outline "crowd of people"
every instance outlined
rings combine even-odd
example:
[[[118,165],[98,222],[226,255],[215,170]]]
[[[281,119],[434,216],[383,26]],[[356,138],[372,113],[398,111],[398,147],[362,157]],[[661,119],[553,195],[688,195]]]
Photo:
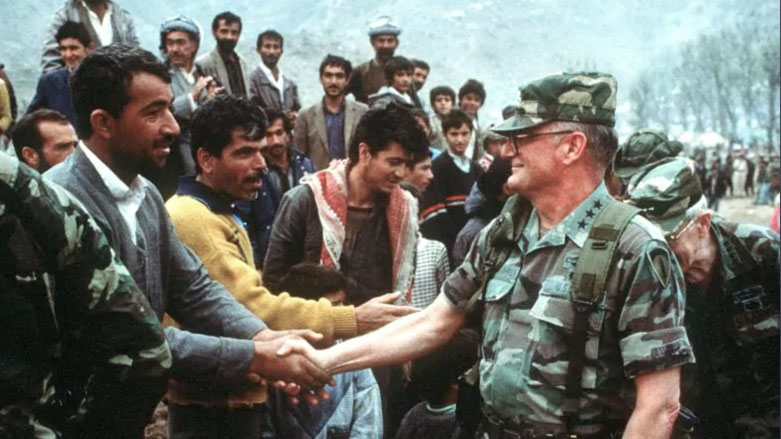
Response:
[[[54,15],[41,58],[42,75],[29,106],[18,116],[12,84],[0,67],[0,143],[9,145],[0,162],[0,438],[140,438],[158,402],[166,402],[169,438],[569,438],[771,438],[779,435],[779,233],[766,227],[728,221],[715,212],[739,170],[747,194],[757,181],[756,204],[767,204],[778,192],[777,157],[755,163],[742,153],[706,164],[706,155],[684,158],[683,145],[660,132],[643,130],[620,145],[615,131],[617,80],[606,72],[572,72],[542,77],[521,87],[519,104],[506,107],[501,120],[489,125],[478,116],[487,96],[482,82],[471,78],[457,89],[441,84],[422,95],[430,69],[427,62],[396,55],[402,29],[390,16],[378,17],[367,30],[376,57],[355,66],[341,55],[327,54],[318,65],[323,98],[302,104],[293,73],[281,71],[285,36],[270,28],[259,33],[255,44],[260,60],[254,67],[234,50],[244,30],[240,16],[228,11],[215,15],[211,25],[214,48],[202,51],[203,27],[184,15],[160,23],[160,58],[139,46],[132,16],[112,0],[68,0]]]

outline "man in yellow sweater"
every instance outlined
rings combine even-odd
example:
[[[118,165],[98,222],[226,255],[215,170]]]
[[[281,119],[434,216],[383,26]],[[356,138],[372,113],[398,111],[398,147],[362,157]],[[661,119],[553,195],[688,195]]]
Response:
[[[285,292],[275,296],[262,286],[261,277],[254,265],[251,244],[242,219],[233,203],[239,200],[250,200],[256,197],[266,165],[261,153],[266,124],[265,115],[247,99],[222,94],[200,106],[193,117],[191,129],[197,173],[196,177],[182,177],[176,194],[166,204],[177,234],[182,241],[200,257],[211,277],[221,283],[245,306],[275,330],[296,329],[311,329],[323,334],[326,344],[337,338],[346,338],[370,331],[400,316],[415,312],[416,308],[388,305],[399,297],[398,293],[381,296],[358,307],[333,305],[325,299],[317,301],[294,298]],[[201,392],[176,384],[169,393],[171,438],[185,438],[196,432],[215,431],[214,438],[226,434],[217,425],[229,425],[229,437],[257,437],[258,428],[263,428],[263,407],[257,404],[265,400],[263,393],[253,392],[220,396]]]

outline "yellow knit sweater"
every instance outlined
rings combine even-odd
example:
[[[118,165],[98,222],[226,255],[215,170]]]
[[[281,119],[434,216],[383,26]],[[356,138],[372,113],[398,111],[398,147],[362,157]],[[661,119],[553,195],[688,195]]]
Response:
[[[176,195],[165,202],[177,235],[181,241],[196,253],[202,261],[211,278],[221,283],[235,298],[274,330],[299,329],[310,329],[323,335],[326,343],[331,344],[334,339],[354,337],[357,331],[355,309],[351,306],[333,306],[326,298],[315,301],[292,297],[287,293],[275,295],[262,286],[261,277],[254,265],[250,240],[244,228],[230,215],[213,213],[204,203],[190,196]]]

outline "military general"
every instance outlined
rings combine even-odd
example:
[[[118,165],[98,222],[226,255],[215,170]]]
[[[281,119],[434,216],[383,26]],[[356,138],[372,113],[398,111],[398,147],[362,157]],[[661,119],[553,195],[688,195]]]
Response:
[[[446,281],[437,300],[422,312],[407,316],[379,330],[319,352],[299,341],[291,342],[283,350],[304,352],[332,373],[403,361],[424,355],[447,341],[464,323],[470,311],[480,313],[482,325],[479,372],[483,416],[476,434],[482,438],[669,438],[679,410],[680,368],[695,359],[684,327],[683,274],[661,232],[643,217],[615,206],[618,202],[609,196],[602,178],[619,145],[614,128],[617,84],[611,75],[600,73],[564,73],[543,78],[522,87],[516,114],[493,130],[512,139],[503,148],[502,155],[512,163],[512,174],[506,185],[513,193],[501,215],[482,231],[462,265]],[[588,264],[605,258],[579,257],[601,249],[612,249],[605,271],[587,272]],[[588,301],[582,298],[585,290],[593,291]]]

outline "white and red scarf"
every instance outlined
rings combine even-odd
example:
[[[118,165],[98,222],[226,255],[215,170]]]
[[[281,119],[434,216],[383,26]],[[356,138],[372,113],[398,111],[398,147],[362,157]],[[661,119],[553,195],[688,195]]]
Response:
[[[323,233],[323,244],[321,250],[321,265],[338,269],[346,234],[348,204],[347,181],[348,159],[332,161],[328,168],[302,178],[301,183],[309,186],[313,192]],[[415,269],[415,257],[418,229],[418,206],[414,197],[397,185],[390,194],[386,210],[386,216],[389,230],[392,260],[392,274],[393,290],[403,292],[403,303],[410,303]]]

